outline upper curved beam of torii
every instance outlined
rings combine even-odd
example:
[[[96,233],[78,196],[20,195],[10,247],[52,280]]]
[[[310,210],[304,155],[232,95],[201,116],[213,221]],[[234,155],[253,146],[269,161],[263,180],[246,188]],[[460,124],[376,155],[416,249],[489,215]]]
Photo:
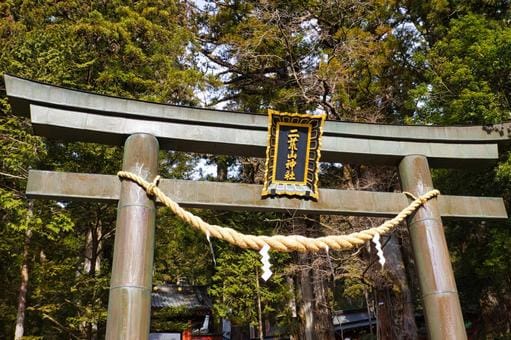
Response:
[[[18,114],[30,115],[35,133],[47,137],[67,140],[95,142],[120,146],[131,133],[149,133],[157,137],[162,148],[183,151],[261,157],[265,157],[267,126],[267,116],[263,114],[252,114],[154,103],[95,94],[32,81],[12,76],[4,75],[6,89],[13,111]],[[498,143],[503,143],[511,139],[511,123],[505,123],[494,126],[405,126],[328,121],[325,125],[322,150],[322,161],[395,165],[406,155],[418,154],[426,156],[433,167],[459,167],[483,165],[495,162],[498,158]]]

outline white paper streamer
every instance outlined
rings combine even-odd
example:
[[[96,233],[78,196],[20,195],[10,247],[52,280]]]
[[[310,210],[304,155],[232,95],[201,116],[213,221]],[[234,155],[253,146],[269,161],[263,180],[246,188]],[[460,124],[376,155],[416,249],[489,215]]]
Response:
[[[216,260],[214,252],[214,249],[212,243],[210,239],[210,235],[209,232],[206,232],[207,241],[208,241],[214,264],[216,267]]]
[[[266,281],[271,277],[272,273],[270,269],[271,265],[269,252],[270,248],[266,243],[261,250],[259,252],[262,257],[261,259],[262,267],[263,272],[261,276],[264,281]]]
[[[377,251],[377,255],[379,259],[379,263],[381,264],[382,270],[386,261],[384,255],[380,241],[380,234],[376,233],[373,238],[372,241],[375,245],[375,247]]]

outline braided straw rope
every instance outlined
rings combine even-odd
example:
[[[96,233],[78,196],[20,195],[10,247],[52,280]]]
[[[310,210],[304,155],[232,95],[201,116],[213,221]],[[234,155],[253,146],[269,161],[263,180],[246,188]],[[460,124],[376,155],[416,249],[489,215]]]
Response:
[[[174,214],[184,221],[206,234],[228,242],[241,248],[259,250],[266,244],[274,251],[283,252],[289,252],[293,251],[304,252],[315,252],[326,249],[341,250],[348,250],[359,246],[372,239],[375,234],[384,234],[388,233],[401,223],[407,217],[417,210],[422,205],[432,198],[440,194],[439,190],[433,190],[417,198],[409,193],[404,192],[415,200],[408,207],[404,209],[395,217],[376,227],[346,235],[333,235],[315,238],[310,238],[299,235],[279,235],[269,236],[247,235],[239,232],[231,228],[208,224],[199,217],[194,215],[182,208],[174,201],[164,194],[157,186],[159,179],[158,175],[152,183],[131,172],[121,171],[117,175],[121,178],[128,179],[138,184],[145,189],[149,196],[157,197],[161,202],[171,209]]]

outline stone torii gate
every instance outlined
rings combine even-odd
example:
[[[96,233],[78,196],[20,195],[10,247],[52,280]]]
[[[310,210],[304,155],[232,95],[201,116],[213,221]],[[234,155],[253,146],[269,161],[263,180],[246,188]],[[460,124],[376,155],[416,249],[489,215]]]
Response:
[[[133,172],[150,181],[157,175],[159,147],[179,151],[258,157],[265,157],[267,134],[267,116],[158,104],[105,96],[48,85],[6,75],[4,77],[8,96],[14,113],[30,116],[35,135],[62,140],[90,142],[124,146],[123,170]],[[27,193],[30,197],[56,199],[87,199],[101,201],[119,201],[107,322],[107,339],[147,339],[149,334],[155,214],[155,204],[138,185],[129,181],[121,181],[114,175],[82,174],[32,170],[29,174]],[[429,166],[447,168],[479,166],[495,162],[498,158],[498,144],[509,140],[510,125],[506,124],[497,130],[480,126],[462,127],[396,126],[328,121],[324,127],[322,161],[398,166],[402,189],[418,196],[434,188]],[[418,273],[429,337],[433,339],[466,339],[466,334],[441,218],[474,219],[506,219],[507,215],[502,198],[443,195],[427,203],[407,220]],[[402,193],[370,192],[343,190],[321,189],[318,202],[283,198],[261,199],[261,186],[257,185],[164,179],[158,187],[183,207],[233,210],[300,211],[304,213],[358,215],[381,217],[392,217],[408,205],[408,199]]]

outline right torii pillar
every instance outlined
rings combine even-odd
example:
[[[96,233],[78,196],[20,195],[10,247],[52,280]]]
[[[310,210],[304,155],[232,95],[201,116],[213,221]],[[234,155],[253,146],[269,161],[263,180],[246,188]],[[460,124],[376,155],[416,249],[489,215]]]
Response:
[[[435,340],[460,339],[467,339],[461,308],[440,214],[436,198],[426,203],[414,214],[408,219],[408,226],[415,259],[415,263],[419,278],[423,304],[429,339]],[[403,158],[399,165],[399,172],[402,190],[407,191],[417,196],[422,195],[434,188],[427,158],[421,155],[411,155]]]

